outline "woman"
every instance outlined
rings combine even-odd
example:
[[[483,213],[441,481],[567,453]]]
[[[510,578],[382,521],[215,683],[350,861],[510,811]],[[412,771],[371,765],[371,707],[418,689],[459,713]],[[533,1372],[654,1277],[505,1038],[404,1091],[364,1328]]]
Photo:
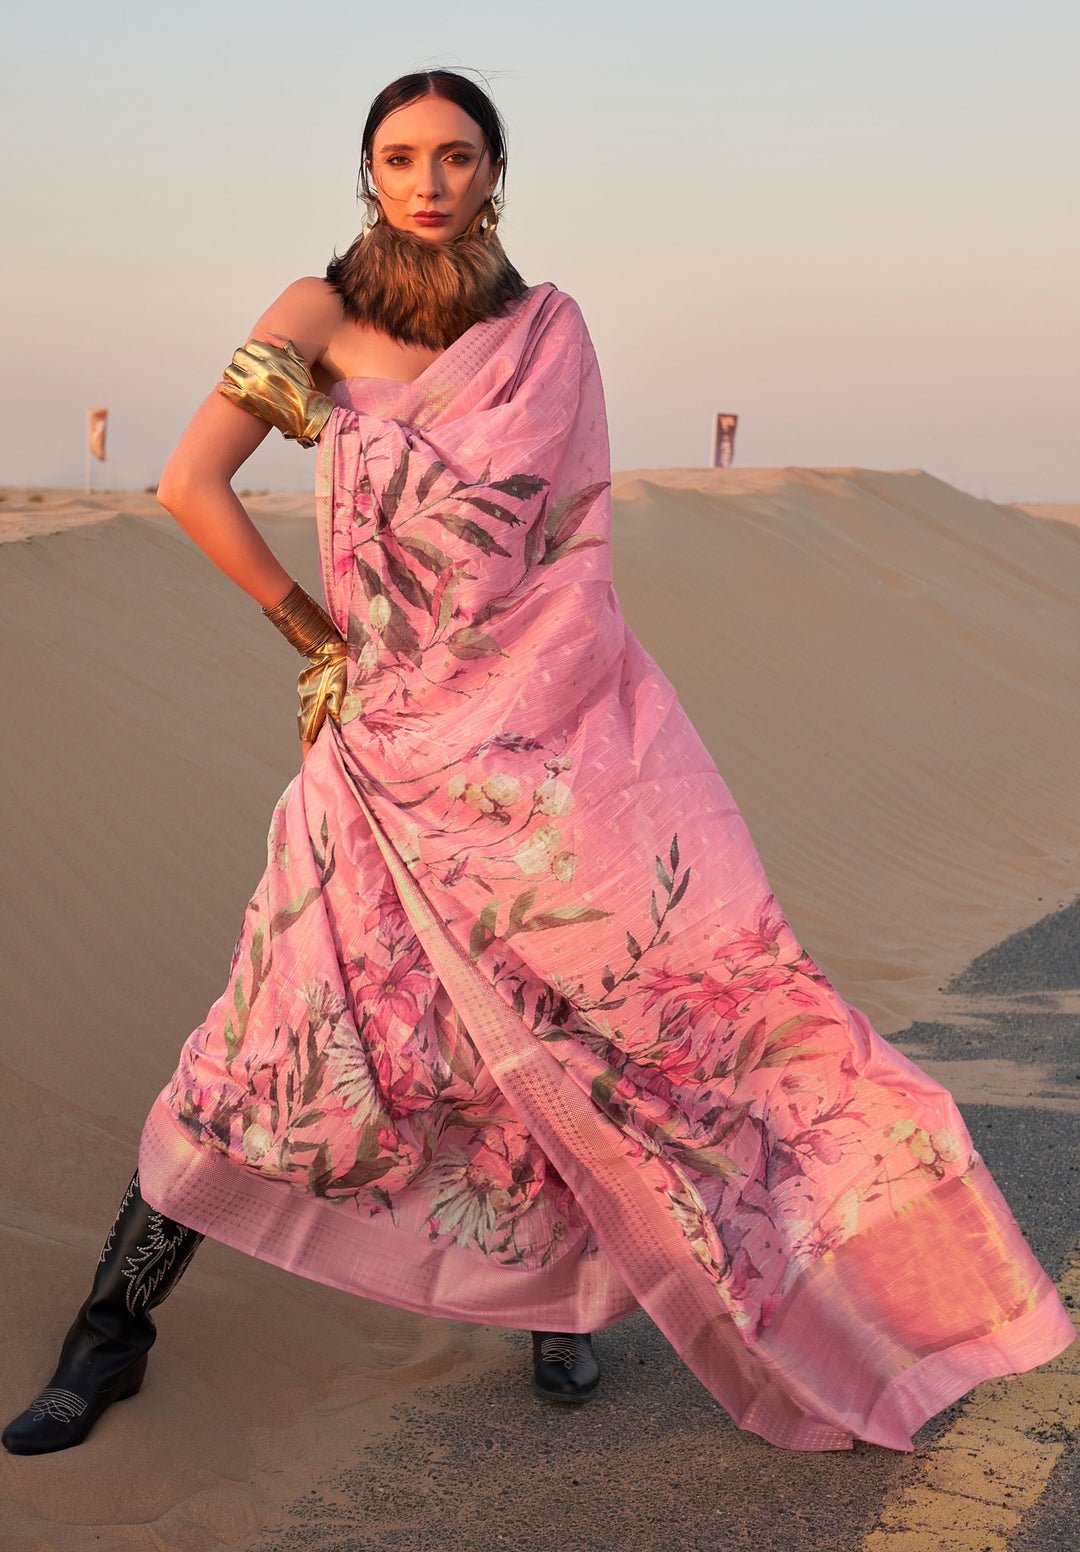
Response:
[[[913,1429],[980,1380],[1050,1360],[1074,1331],[978,1156],[949,1095],[878,1037],[800,948],[770,890],[740,814],[664,678],[625,627],[610,582],[607,431],[596,361],[576,304],[549,284],[526,288],[497,243],[495,192],[506,161],[497,112],[473,82],[443,71],[402,78],[377,97],[365,128],[363,181],[376,221],[322,280],[299,280],[265,314],[169,460],[159,494],[182,527],[310,659],[300,678],[304,763],[273,812],[266,870],[247,909],[224,993],[191,1039],[147,1120],[135,1175],[50,1385],[3,1436],[8,1449],[30,1453],[77,1444],[109,1403],[138,1389],[155,1332],[149,1312],[171,1290],[204,1233],[312,1278],[421,1312],[534,1329],[534,1387],[551,1399],[587,1401],[600,1377],[588,1334],[643,1306],[738,1423],[787,1448],[846,1448],[857,1438],[909,1450]],[[277,563],[228,484],[271,424],[320,450],[317,494],[326,615]]]

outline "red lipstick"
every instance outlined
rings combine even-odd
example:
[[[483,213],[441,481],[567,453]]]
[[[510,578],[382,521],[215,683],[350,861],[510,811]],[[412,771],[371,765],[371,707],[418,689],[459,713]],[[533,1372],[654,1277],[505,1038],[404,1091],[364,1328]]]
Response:
[[[450,215],[432,210],[421,210],[413,213],[413,219],[418,223],[425,226],[441,226],[450,220]]]

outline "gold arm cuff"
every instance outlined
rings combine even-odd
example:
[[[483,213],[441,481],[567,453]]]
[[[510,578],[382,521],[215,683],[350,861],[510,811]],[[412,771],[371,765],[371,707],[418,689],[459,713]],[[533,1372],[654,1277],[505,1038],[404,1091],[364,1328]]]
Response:
[[[236,350],[217,387],[221,394],[239,407],[278,428],[286,439],[295,439],[304,447],[314,446],[334,407],[333,401],[316,390],[308,364],[290,339],[283,348],[261,340],[252,339]]]

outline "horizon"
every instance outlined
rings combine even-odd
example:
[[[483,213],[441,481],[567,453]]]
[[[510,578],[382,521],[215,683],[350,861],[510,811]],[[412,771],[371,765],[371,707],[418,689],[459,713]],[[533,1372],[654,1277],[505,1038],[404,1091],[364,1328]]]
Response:
[[[109,461],[94,471],[109,491],[151,486],[183,427],[261,311],[297,275],[319,272],[360,226],[354,191],[360,133],[370,97],[398,73],[434,65],[483,68],[509,129],[505,247],[531,284],[550,277],[579,301],[598,352],[608,404],[614,468],[707,467],[714,413],[739,414],[735,467],[921,468],[971,494],[1002,502],[1073,502],[1080,496],[1074,429],[1080,399],[1068,325],[1075,318],[1080,216],[1061,196],[1071,183],[1080,15],[1062,3],[918,2],[887,16],[843,0],[810,9],[787,0],[751,11],[690,0],[673,30],[633,0],[613,33],[605,8],[554,0],[543,28],[484,3],[455,18],[422,0],[400,21],[329,0],[298,32],[294,9],[277,0],[227,9],[194,0],[181,12],[133,13],[115,0],[88,11],[69,0],[50,0],[11,19],[1,115],[18,150],[3,169],[9,217],[1,267],[12,312],[0,442],[0,484],[80,488],[88,406],[109,408]],[[310,489],[313,455],[270,439],[236,476],[237,488]],[[261,102],[257,137],[250,130],[250,93]]]

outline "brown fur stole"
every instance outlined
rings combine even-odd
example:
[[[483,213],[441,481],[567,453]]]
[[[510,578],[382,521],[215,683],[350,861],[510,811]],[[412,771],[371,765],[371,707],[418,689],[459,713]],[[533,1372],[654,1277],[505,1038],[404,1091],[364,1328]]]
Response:
[[[465,233],[447,242],[430,241],[394,227],[381,218],[354,241],[344,255],[332,258],[325,277],[340,296],[347,316],[357,322],[367,324],[403,343],[445,349],[476,321],[502,312],[508,302],[521,296],[528,286],[510,262],[493,228],[481,229],[486,205]]]

